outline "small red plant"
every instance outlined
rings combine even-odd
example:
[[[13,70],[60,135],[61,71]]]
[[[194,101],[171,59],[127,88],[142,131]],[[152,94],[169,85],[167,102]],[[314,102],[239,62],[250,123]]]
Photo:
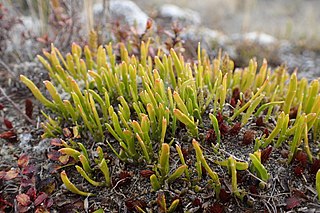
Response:
[[[311,164],[310,170],[311,174],[316,174],[317,172],[320,168],[320,160],[316,158],[314,158],[313,161],[312,166]]]
[[[48,212],[47,209],[48,209],[52,206],[53,202],[53,201],[46,193],[42,192],[37,193],[35,187],[31,187],[26,193],[22,193],[17,195],[16,198],[18,202],[18,208],[19,212],[26,212],[32,209],[33,208],[35,208],[35,212]]]
[[[226,135],[227,134],[229,130],[229,126],[227,124],[223,123],[222,122],[219,126],[219,129],[222,136]]]
[[[147,203],[145,201],[132,198],[129,198],[129,199],[125,201],[125,204],[129,211],[131,212],[135,211],[137,207],[141,207],[139,208],[144,209],[147,205]]]
[[[205,141],[210,144],[215,143],[216,139],[216,135],[214,129],[209,129],[206,134]]]
[[[17,141],[17,137],[16,133],[12,130],[10,130],[5,132],[4,132],[0,134],[0,138],[8,140],[10,142],[15,142]]]
[[[265,124],[263,120],[263,117],[258,117],[256,120],[256,125],[259,126],[264,126]]]
[[[235,88],[232,92],[232,99],[233,97],[236,102],[240,99],[240,89],[239,88]]]
[[[3,121],[7,129],[13,129],[13,127],[12,122],[5,118],[4,117],[4,121]]]
[[[30,159],[27,154],[22,154],[19,158],[17,162],[18,168],[12,169],[8,171],[0,171],[0,179],[5,181],[12,180],[19,180],[14,183],[20,184],[20,193],[15,196],[17,203],[17,207],[18,212],[48,212],[49,208],[53,205],[53,200],[49,197],[47,193],[43,192],[37,192],[36,185],[38,184],[35,177],[36,173],[36,167],[29,164]],[[10,207],[13,202],[4,200],[5,199],[0,199],[0,203],[5,204],[5,208]]]
[[[261,151],[261,163],[264,164],[269,158],[271,154],[272,150],[272,146],[270,146],[266,148]]]
[[[33,109],[33,104],[31,100],[30,99],[26,99],[25,102],[25,112],[27,116],[31,119],[32,119]]]
[[[289,114],[289,118],[292,119],[296,119],[298,111],[298,108],[296,107],[292,108],[291,107]]]
[[[239,134],[241,127],[241,123],[239,122],[237,123],[235,123],[231,128],[229,131],[230,135],[235,136],[235,135]]]
[[[247,130],[244,134],[243,137],[242,144],[247,145],[251,144],[252,143],[253,143],[255,135],[255,132],[251,130]]]
[[[296,166],[296,168],[295,166],[293,170],[295,175],[300,177],[300,175],[301,177],[304,171],[304,168],[301,166]]]
[[[296,153],[295,159],[301,166],[305,167],[307,163],[307,158],[308,158],[306,153],[300,150]]]
[[[196,207],[200,207],[202,204],[201,199],[197,197],[192,201],[192,205]]]
[[[150,178],[151,175],[155,174],[155,172],[151,170],[141,170],[140,173],[141,176],[145,178]]]
[[[295,207],[299,206],[301,202],[299,199],[294,196],[287,198],[286,201],[286,209],[289,210],[294,208]]]
[[[119,179],[118,184],[119,186],[123,186],[127,185],[131,183],[132,175],[134,175],[130,172],[126,171],[121,171],[119,175]]]
[[[225,188],[221,188],[220,192],[219,197],[221,201],[221,202],[226,203],[230,201],[231,197],[231,193],[227,191],[226,190]]]
[[[224,206],[222,204],[218,203],[215,203],[210,207],[209,212],[212,213],[223,213],[224,211]]]

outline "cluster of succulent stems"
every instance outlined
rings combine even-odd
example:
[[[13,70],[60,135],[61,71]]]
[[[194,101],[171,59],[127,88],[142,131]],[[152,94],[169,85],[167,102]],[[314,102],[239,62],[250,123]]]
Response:
[[[51,80],[43,81],[51,98],[46,97],[27,77],[21,75],[21,80],[51,113],[42,112],[48,120],[43,123],[44,133],[43,137],[60,137],[63,131],[62,124],[67,123],[77,134],[95,141],[105,143],[108,148],[104,153],[101,147],[97,147],[98,158],[89,155],[84,145],[80,143],[69,144],[65,143],[60,152],[73,158],[77,163],[75,167],[79,174],[92,185],[98,187],[111,187],[111,176],[105,152],[111,152],[123,162],[154,165],[154,174],[150,176],[151,187],[155,192],[178,180],[191,182],[203,179],[202,173],[204,168],[210,178],[209,182],[212,186],[218,199],[221,186],[216,167],[224,167],[228,169],[232,182],[232,193],[241,200],[245,192],[238,188],[236,175],[239,170],[253,172],[262,183],[267,183],[270,177],[266,168],[261,162],[261,149],[271,145],[279,149],[285,142],[290,146],[288,163],[292,162],[298,148],[302,147],[307,153],[310,163],[314,158],[308,142],[318,140],[320,135],[320,107],[319,80],[314,80],[310,83],[305,79],[298,80],[296,71],[289,75],[284,66],[271,70],[264,59],[259,71],[256,60],[250,60],[248,67],[235,69],[233,61],[227,56],[219,56],[211,61],[205,51],[198,48],[198,59],[193,63],[186,62],[183,56],[172,49],[168,55],[160,49],[155,57],[151,57],[148,53],[150,41],[141,43],[139,56],[129,55],[125,45],[120,44],[120,60],[116,57],[111,44],[93,49],[88,46],[82,48],[74,43],[70,52],[64,58],[57,48],[52,46],[51,51],[37,57],[48,71]],[[219,128],[217,113],[228,113],[227,123],[238,121],[244,128],[260,115],[266,122],[271,117],[276,118],[276,124],[268,136],[255,139],[255,152],[249,155],[247,161],[239,161],[233,155],[222,161],[208,162],[207,151],[204,153],[201,147],[204,142],[201,136],[208,128],[204,123],[209,119],[214,130],[216,141],[210,154],[221,155],[215,152],[224,141]],[[192,142],[196,160],[192,166],[186,164],[181,148],[175,140],[181,132],[187,132]],[[85,196],[93,196],[93,193],[81,191],[70,181],[65,171],[61,171],[61,178],[66,187],[72,192]],[[178,153],[180,165],[172,171],[172,157],[169,150],[174,150]],[[235,89],[239,90],[240,94],[234,105],[229,104]],[[104,175],[104,180],[95,180],[95,169]],[[320,195],[320,176],[319,171],[316,177],[316,187]],[[168,209],[172,211],[179,201],[174,201]],[[291,119],[290,114],[293,109],[297,115]],[[160,196],[159,200],[166,199]]]

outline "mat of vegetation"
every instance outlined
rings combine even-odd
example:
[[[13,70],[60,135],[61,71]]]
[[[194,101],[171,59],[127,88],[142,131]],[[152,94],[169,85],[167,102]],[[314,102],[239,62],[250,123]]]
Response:
[[[199,46],[194,60],[186,60],[180,48],[162,48],[152,39],[141,39],[134,43],[130,42],[98,46],[93,32],[89,44],[83,48],[76,44],[72,45],[70,54],[63,55],[55,46],[38,58],[48,72],[49,79],[43,82],[46,90],[41,90],[27,77],[21,74],[20,79],[43,106],[41,128],[31,128],[27,135],[15,131],[14,126],[6,117],[11,110],[1,103],[0,108],[6,130],[0,134],[0,141],[6,146],[7,154],[17,154],[16,149],[21,150],[22,155],[14,156],[17,160],[15,167],[5,161],[15,159],[7,157],[0,168],[0,198],[1,210],[7,212],[203,212],[281,212],[290,211],[315,212],[320,209],[320,161],[319,157],[320,103],[319,80],[297,79],[297,72],[289,74],[284,66],[273,69],[269,68],[265,60],[259,68],[253,58],[245,68],[236,68],[227,55],[220,54],[212,60]],[[27,100],[25,118],[32,123],[33,103]],[[23,141],[27,138],[38,146],[31,148],[20,142],[19,148],[15,145],[17,140]]]

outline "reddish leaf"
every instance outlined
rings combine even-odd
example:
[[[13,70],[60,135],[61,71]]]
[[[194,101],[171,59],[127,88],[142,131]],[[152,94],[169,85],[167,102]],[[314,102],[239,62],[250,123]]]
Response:
[[[34,205],[37,206],[44,202],[46,198],[47,200],[48,196],[46,193],[42,192],[40,192],[36,199],[35,198]]]
[[[145,178],[150,178],[151,175],[155,174],[155,172],[151,170],[141,170],[140,173],[141,176]]]
[[[123,180],[127,178],[133,177],[132,176],[132,174],[130,172],[126,171],[121,171],[119,175],[120,179]]]
[[[202,176],[202,177],[206,177],[207,175],[207,171],[201,164]]]
[[[294,107],[290,109],[289,116],[290,119],[295,119],[297,116],[298,111],[298,107]]]
[[[29,206],[24,206],[20,204],[18,204],[18,212],[20,213],[24,213],[29,211]]]
[[[4,178],[6,174],[6,172],[4,171],[0,171],[0,179]]]
[[[295,207],[299,206],[301,201],[297,198],[295,197],[289,197],[291,198],[287,198],[286,201],[286,209],[289,210]]]
[[[242,143],[245,145],[249,145],[249,144],[253,143],[255,135],[255,132],[251,130],[247,130],[244,134]]]
[[[272,150],[272,146],[270,146],[266,148],[261,151],[261,163],[264,164],[269,158],[271,154]]]
[[[15,139],[17,137],[15,132],[11,130],[7,131],[3,133],[0,134],[0,138],[7,139]]]
[[[59,138],[53,138],[51,141],[51,145],[61,147],[59,146],[63,146],[63,145],[61,141]]]
[[[25,206],[29,206],[31,203],[30,197],[26,194],[22,193],[23,194],[18,194],[16,197],[17,200],[20,205]]]
[[[22,170],[22,174],[27,175],[33,175],[35,173],[36,169],[37,168],[33,165],[27,165],[29,166],[25,166]]]
[[[196,207],[203,205],[202,204],[202,203],[200,199],[201,198],[196,197],[192,202],[192,205]]]
[[[216,141],[216,135],[214,129],[209,129],[206,134],[205,141],[210,144],[215,143]]]
[[[35,177],[33,176],[30,178],[27,177],[22,179],[21,182],[21,186],[23,187],[34,186],[35,184]]]
[[[250,185],[249,188],[250,193],[254,194],[258,194],[257,186],[255,185]]]
[[[53,204],[53,199],[51,198],[49,198],[45,200],[44,205],[46,208],[50,208]]]
[[[306,166],[307,162],[307,158],[308,158],[306,153],[300,150],[301,151],[299,151],[296,153],[295,160],[299,162],[299,164],[300,162],[302,166]]]
[[[229,131],[230,134],[233,135],[237,135],[239,132],[241,128],[241,123],[239,122],[233,125],[233,126]]]
[[[293,189],[292,191],[292,195],[293,195],[298,198],[307,199],[308,199],[308,196],[305,195],[305,193],[297,189]]]
[[[288,158],[289,152],[288,150],[281,150],[280,152],[282,157],[284,158]]]
[[[37,192],[35,187],[31,186],[33,187],[30,187],[26,194],[30,197],[31,200],[34,200],[36,197]]]
[[[146,30],[147,30],[151,29],[153,24],[153,20],[150,18],[148,18],[146,25]]]
[[[262,118],[261,116],[257,118],[256,121],[256,125],[259,126],[264,126],[265,125],[263,120],[263,116]]]
[[[231,198],[231,193],[226,191],[225,188],[221,188],[219,196],[221,201],[221,202],[225,203],[229,201]]]
[[[29,161],[29,156],[27,154],[23,154],[19,157],[18,162],[18,166],[21,168],[26,167],[28,165]]]
[[[224,206],[218,203],[214,203],[210,208],[209,212],[212,213],[223,213],[224,211]]]
[[[134,208],[137,206],[138,206],[143,209],[144,208],[147,206],[146,202],[140,200],[136,200],[136,199],[131,198],[127,200],[126,199],[125,204],[126,206],[130,212],[136,209]]]
[[[116,184],[115,182],[113,185],[122,186],[129,184],[131,181],[132,174],[130,172],[126,171],[121,171],[119,175],[119,179]]]
[[[263,131],[263,135],[265,135],[265,137],[268,137],[269,135],[270,134],[268,129],[266,128],[264,128]]]
[[[219,126],[219,129],[221,133],[221,135],[226,135],[227,134],[229,130],[229,126],[227,124],[223,123],[222,122]]]
[[[222,124],[224,119],[222,113],[220,112],[218,112],[216,116],[217,120],[219,125]]]
[[[48,34],[46,34],[41,37],[37,37],[36,39],[37,41],[46,45],[49,43],[50,43],[50,38],[49,40]]]
[[[58,161],[60,156],[61,156],[61,153],[56,150],[54,150],[50,151],[47,155],[48,159],[55,161]]]
[[[182,147],[181,146],[181,151],[183,155],[184,159],[188,159],[189,157],[189,149]]]
[[[33,109],[33,104],[31,100],[30,99],[26,99],[25,102],[25,112],[27,116],[31,119],[32,119]]]
[[[239,88],[235,88],[232,92],[232,99],[233,97],[236,101],[240,99],[240,89]]]
[[[315,159],[314,157],[313,162],[311,166],[310,171],[312,174],[316,174],[317,172],[320,168],[320,160],[316,158]]]
[[[236,100],[233,98],[231,98],[230,103],[231,106],[235,108],[236,106]]]
[[[296,166],[293,171],[294,171],[295,175],[298,176],[302,176],[304,169],[304,168],[300,166]]]
[[[9,206],[13,207],[13,204],[5,200],[0,197],[0,202],[1,206],[0,204],[0,210],[2,210],[1,207]]]
[[[6,180],[11,180],[17,177],[19,173],[17,170],[13,169],[12,169],[8,171],[7,171],[3,179]]]
[[[13,127],[12,122],[5,118],[4,117],[4,121],[3,121],[7,129],[13,129]]]
[[[3,110],[4,109],[4,105],[0,103],[0,110]]]

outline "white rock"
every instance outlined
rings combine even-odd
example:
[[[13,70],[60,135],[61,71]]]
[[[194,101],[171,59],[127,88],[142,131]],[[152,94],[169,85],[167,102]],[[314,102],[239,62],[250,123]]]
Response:
[[[200,41],[203,40],[210,43],[213,42],[215,42],[219,44],[220,45],[224,45],[229,39],[226,35],[219,31],[213,30],[209,28],[203,27],[189,27],[181,35],[183,39],[198,40]]]
[[[131,26],[136,26],[139,33],[140,33],[144,32],[148,18],[149,18],[147,14],[142,11],[133,1],[127,0],[112,0],[114,1],[110,1],[110,5],[109,6],[112,20],[122,19],[128,24]],[[93,9],[95,16],[101,15],[103,11],[103,7],[102,3],[98,3],[93,6]]]
[[[160,8],[159,13],[160,16],[165,18],[169,18],[175,21],[180,21],[185,22],[189,24],[193,24],[196,25],[201,24],[201,18],[198,12],[192,10],[187,8],[181,8],[175,5],[171,4],[165,4]]]
[[[242,35],[243,40],[247,41],[256,42],[262,45],[272,45],[276,43],[277,43],[277,39],[274,37],[268,34],[259,32],[250,32]]]

